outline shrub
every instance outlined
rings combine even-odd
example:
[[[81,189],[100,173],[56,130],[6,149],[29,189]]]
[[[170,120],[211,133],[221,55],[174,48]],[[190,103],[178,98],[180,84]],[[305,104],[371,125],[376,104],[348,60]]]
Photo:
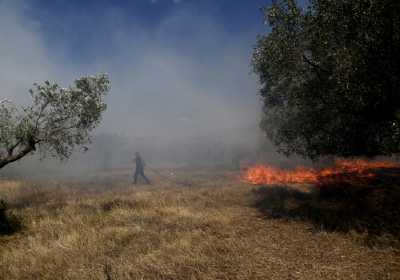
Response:
[[[19,219],[8,209],[8,205],[7,204],[4,200],[0,200],[0,234],[11,234],[18,231],[22,229],[22,225]]]

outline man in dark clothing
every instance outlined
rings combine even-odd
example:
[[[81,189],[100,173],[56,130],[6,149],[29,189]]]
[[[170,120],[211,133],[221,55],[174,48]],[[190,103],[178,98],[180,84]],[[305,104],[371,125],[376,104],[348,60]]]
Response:
[[[141,157],[139,153],[138,154],[136,151],[134,160],[136,165],[134,177],[134,184],[137,184],[138,176],[142,176],[142,177],[148,185],[150,183],[149,179],[145,176],[144,171],[145,164]]]

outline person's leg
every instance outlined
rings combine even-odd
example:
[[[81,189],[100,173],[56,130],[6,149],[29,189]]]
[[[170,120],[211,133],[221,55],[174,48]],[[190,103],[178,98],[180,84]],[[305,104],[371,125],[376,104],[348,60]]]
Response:
[[[146,177],[143,170],[141,171],[141,175],[147,184],[150,184],[150,180]]]
[[[134,184],[137,184],[138,177],[138,173],[139,172],[135,171],[134,178]]]

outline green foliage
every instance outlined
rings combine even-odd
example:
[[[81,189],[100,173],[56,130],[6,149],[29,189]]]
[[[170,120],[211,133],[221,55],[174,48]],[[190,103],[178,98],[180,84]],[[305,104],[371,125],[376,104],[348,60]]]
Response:
[[[103,98],[110,88],[110,83],[106,74],[95,76],[83,77],[75,81],[74,86],[67,88],[61,88],[58,84],[45,81],[42,85],[34,84],[35,88],[30,90],[32,105],[18,108],[6,99],[0,103],[0,168],[25,156],[38,148],[43,156],[49,155],[63,159],[68,158],[76,146],[81,146],[90,142],[90,132],[100,123],[102,113],[106,108]]]
[[[261,94],[264,104],[264,117],[261,124],[267,135],[278,147],[280,151],[288,155],[294,153],[313,158],[328,155],[336,155],[345,157],[362,156],[390,155],[399,152],[400,138],[400,53],[400,2],[395,0],[311,0],[307,10],[302,10],[294,0],[279,0],[265,10],[266,20],[272,30],[266,36],[260,37],[253,56],[253,65],[262,85]]]

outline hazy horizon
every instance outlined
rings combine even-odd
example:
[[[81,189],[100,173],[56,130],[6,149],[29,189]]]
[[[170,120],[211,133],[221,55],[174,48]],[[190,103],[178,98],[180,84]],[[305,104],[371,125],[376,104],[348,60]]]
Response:
[[[170,150],[185,143],[195,146],[196,139],[203,139],[213,145],[220,145],[227,149],[256,149],[262,137],[258,125],[261,114],[261,103],[258,94],[258,81],[251,68],[251,56],[258,34],[264,33],[263,16],[259,9],[270,1],[251,1],[241,5],[224,1],[198,1],[140,0],[127,3],[119,1],[87,1],[80,5],[72,1],[19,1],[0,0],[0,37],[5,38],[0,46],[0,82],[3,88],[1,97],[9,98],[18,103],[28,102],[28,90],[34,82],[55,81],[66,87],[82,75],[90,75],[98,73],[108,73],[111,81],[111,90],[106,100],[108,107],[102,122],[95,134],[117,135],[129,142],[129,146],[135,149],[135,139],[153,139],[159,145],[153,150]]]

